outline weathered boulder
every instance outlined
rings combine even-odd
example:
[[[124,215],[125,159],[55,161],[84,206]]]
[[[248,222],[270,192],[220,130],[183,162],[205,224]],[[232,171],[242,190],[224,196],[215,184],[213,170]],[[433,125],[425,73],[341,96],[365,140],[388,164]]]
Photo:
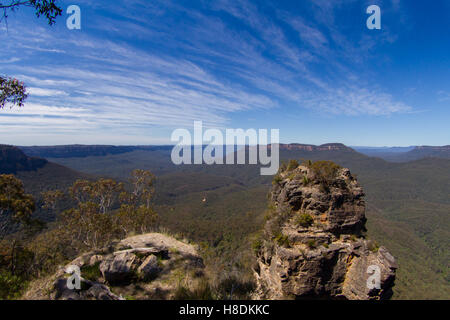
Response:
[[[338,299],[385,299],[391,296],[397,266],[394,259],[384,247],[379,248],[375,243],[364,238],[365,224],[365,204],[362,189],[348,169],[341,168],[331,163],[323,162],[318,173],[313,165],[282,170],[274,180],[274,185],[270,196],[271,206],[264,232],[257,247],[257,265],[254,270],[258,288],[254,295],[256,299],[315,298]]]
[[[61,276],[59,276],[54,282],[52,290],[49,298],[53,300],[120,300],[124,299],[112,293],[108,287],[104,284],[98,283],[81,278],[81,285],[80,289],[69,289],[67,286],[67,279]]]
[[[101,273],[106,281],[111,284],[119,284],[128,281],[132,278],[134,269],[136,264],[137,256],[133,253],[125,251],[120,251],[118,252],[114,252],[112,255],[105,259],[101,263],[99,267]]]
[[[112,293],[108,287],[106,285],[98,283],[94,283],[89,289],[85,291],[81,294],[80,298],[84,300],[122,300],[124,299]]]
[[[81,255],[66,266],[60,269],[53,275],[45,279],[41,279],[31,284],[29,290],[24,294],[23,299],[80,300],[119,300],[129,297],[135,299],[173,299],[181,283],[187,287],[194,287],[205,278],[203,261],[197,252],[196,247],[162,234],[156,233],[150,233],[124,239],[110,244],[108,247]],[[79,271],[80,287],[72,289],[68,288],[68,277],[74,278],[73,270]]]
[[[146,279],[150,279],[158,274],[158,273],[161,269],[158,264],[158,259],[155,255],[151,255],[146,258],[138,268],[138,271],[141,276]]]

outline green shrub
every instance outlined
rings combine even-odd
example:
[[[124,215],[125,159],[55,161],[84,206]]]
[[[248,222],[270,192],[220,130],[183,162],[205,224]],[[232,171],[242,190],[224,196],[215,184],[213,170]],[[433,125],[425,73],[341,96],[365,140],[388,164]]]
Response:
[[[255,290],[256,284],[253,277],[246,274],[239,273],[237,274],[229,275],[225,274],[225,275],[219,282],[216,288],[217,295],[218,299],[224,300],[227,299],[248,299],[251,292]]]
[[[214,300],[214,296],[211,287],[206,279],[199,281],[196,287],[191,290],[180,284],[177,288],[174,295],[174,300]]]
[[[192,295],[195,300],[214,300],[214,296],[211,287],[206,279],[202,279],[194,289],[192,292]]]
[[[316,246],[316,241],[314,240],[308,240],[307,244],[308,248],[312,249],[316,248],[317,244]]]
[[[313,162],[310,160],[303,160],[302,165],[303,165],[309,168],[312,166]]]
[[[296,222],[296,224],[301,226],[307,228],[313,225],[314,221],[313,217],[309,214],[305,213],[301,213],[297,218],[295,222]]]
[[[276,175],[273,179],[272,184],[275,185],[279,185],[282,180],[281,176],[280,175]]]
[[[333,162],[331,161],[317,161],[308,166],[312,170],[315,177],[319,182],[324,189],[327,191],[331,183],[336,177],[338,172],[341,167]]]
[[[263,240],[259,237],[253,241],[252,244],[252,248],[255,254],[257,254],[259,253],[261,249],[263,244]]]
[[[290,243],[288,237],[280,232],[280,233],[276,234],[274,239],[277,243],[279,245],[286,248],[290,247]]]
[[[176,290],[174,294],[174,300],[192,300],[192,293],[185,287],[181,285],[179,285]]]
[[[310,182],[307,176],[305,176],[307,175],[303,176],[303,185],[306,186],[310,183]]]
[[[99,278],[101,277],[101,273],[99,269],[100,262],[97,262],[97,263],[91,266],[83,266],[80,271],[81,271],[81,273],[82,277],[88,280],[95,281]]]
[[[375,253],[378,252],[379,248],[379,244],[375,241],[374,240],[370,240],[369,242],[368,240],[368,248],[370,251]]]
[[[288,164],[286,169],[287,171],[291,171],[295,169],[299,166],[299,164],[297,160],[290,160]]]
[[[0,300],[7,300],[18,299],[26,286],[26,281],[22,278],[18,276],[14,275],[7,271],[2,271],[0,274]]]

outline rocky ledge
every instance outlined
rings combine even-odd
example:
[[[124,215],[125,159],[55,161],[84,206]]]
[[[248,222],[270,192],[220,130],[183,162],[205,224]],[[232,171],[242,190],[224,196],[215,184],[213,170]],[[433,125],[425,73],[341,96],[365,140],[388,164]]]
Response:
[[[363,190],[348,169],[342,168],[331,162],[322,161],[300,165],[292,160],[275,178],[270,196],[270,204],[263,236],[255,242],[254,248],[257,255],[257,262],[255,272],[258,288],[255,294],[255,299],[284,299],[288,298],[303,299],[387,299],[391,297],[397,266],[395,260],[387,249],[364,237],[365,225],[365,206]]]
[[[159,233],[151,233],[132,237],[116,242],[103,249],[84,254],[60,269],[51,277],[32,283],[29,290],[24,294],[24,299],[77,300],[113,300],[136,299],[171,299],[176,298],[176,293],[181,287],[193,288],[205,278],[203,261],[197,252],[196,247]],[[71,288],[70,282],[75,286],[76,281],[68,281],[69,277],[74,280],[75,270],[80,270],[80,288]]]

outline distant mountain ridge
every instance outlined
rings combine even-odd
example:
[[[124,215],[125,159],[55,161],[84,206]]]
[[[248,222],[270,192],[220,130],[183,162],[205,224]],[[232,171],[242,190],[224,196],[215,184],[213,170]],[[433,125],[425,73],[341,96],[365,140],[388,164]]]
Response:
[[[445,154],[449,155],[450,153],[450,145],[447,145],[443,146],[418,146],[414,149],[409,152],[423,152],[430,153]]]
[[[446,145],[444,146],[425,146],[403,147],[388,147],[384,148],[358,147],[352,147],[357,151],[366,155],[374,157],[378,157],[391,162],[405,162],[417,160],[425,158],[436,157],[434,158],[450,159],[450,145]]]
[[[162,150],[167,151],[172,149],[173,145],[166,145],[154,146],[150,145],[146,146],[130,146],[100,145],[86,145],[76,144],[74,145],[44,146],[19,146],[19,148],[27,155],[31,157],[52,158],[82,158],[92,156],[101,156],[121,154],[140,150],[147,151],[157,151]],[[318,145],[293,143],[291,144],[279,144],[281,150],[315,151],[354,151],[353,149],[340,143],[330,143]]]
[[[320,145],[304,144],[294,143],[290,143],[292,144],[281,144],[279,145],[281,150],[290,150],[290,151],[294,150],[305,151],[354,151],[353,149],[341,143],[329,143]]]
[[[450,151],[450,145],[447,145],[443,146],[418,146],[414,149],[422,150],[426,150],[441,151]]]
[[[172,146],[125,146],[103,145],[84,145],[76,144],[74,145],[44,146],[19,146],[19,148],[29,156],[33,156],[45,158],[82,158],[90,156],[102,156],[120,154],[140,150],[145,150],[152,151],[172,148]]]
[[[7,145],[0,145],[0,174],[15,174],[20,171],[34,171],[45,166],[49,161],[40,158],[30,157],[26,155],[18,148],[13,146]]]
[[[328,143],[320,145],[293,143],[288,144],[279,144],[280,152],[292,152],[305,153],[302,157],[308,157],[308,154],[319,152],[342,152],[347,155],[358,154],[382,159],[391,162],[407,162],[432,157],[444,159],[450,159],[450,145],[440,146],[421,146],[399,147],[350,147],[340,143]],[[91,157],[99,157],[119,155],[127,153],[140,152],[154,152],[158,156],[159,152],[163,152],[167,158],[173,147],[172,145],[125,146],[103,145],[84,145],[76,144],[74,145],[46,146],[25,146],[19,147],[27,156],[32,157],[44,158],[54,162],[60,162],[57,160],[70,158],[77,159]],[[241,146],[235,146],[236,151]]]
[[[360,146],[352,146],[350,147],[357,151],[367,155],[376,155],[380,153],[402,153],[407,152],[412,150],[417,147],[415,146],[403,147],[380,147]]]
[[[87,174],[81,173],[62,165],[51,162],[45,159],[27,156],[24,152],[17,147],[8,145],[0,145],[0,174],[13,174],[23,182],[26,192],[32,194],[39,203],[41,192],[49,190],[59,189],[63,190],[68,188],[78,179],[83,179],[91,177]],[[38,209],[34,216],[41,218],[46,221],[52,220],[54,216],[46,216],[46,213]]]

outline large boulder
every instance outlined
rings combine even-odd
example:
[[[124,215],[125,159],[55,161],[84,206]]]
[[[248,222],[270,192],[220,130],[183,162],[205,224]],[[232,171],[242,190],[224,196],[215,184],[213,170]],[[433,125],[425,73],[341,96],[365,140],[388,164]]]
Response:
[[[109,256],[100,263],[99,269],[104,278],[108,283],[113,284],[119,284],[131,280],[133,272],[136,267],[137,263],[137,257],[134,253],[125,251],[116,252]]]
[[[31,284],[30,288],[24,295],[23,299],[88,300],[118,300],[127,298],[140,299],[169,299],[174,298],[181,283],[187,287],[192,288],[205,279],[203,260],[199,255],[195,246],[158,233],[150,233],[124,239],[110,244],[108,247],[81,255],[47,279],[39,280]],[[80,288],[68,288],[68,278],[74,279],[74,269],[79,271]]]

